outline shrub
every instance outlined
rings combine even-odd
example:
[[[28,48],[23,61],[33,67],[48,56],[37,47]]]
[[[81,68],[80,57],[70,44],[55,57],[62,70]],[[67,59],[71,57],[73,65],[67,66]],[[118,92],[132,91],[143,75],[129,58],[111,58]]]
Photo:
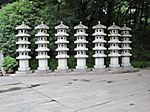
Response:
[[[2,65],[5,71],[8,72],[14,72],[18,64],[15,58],[14,58],[10,56],[6,56],[5,58],[4,56],[4,59],[2,63]]]
[[[137,68],[141,68],[150,67],[150,61],[133,61],[132,63],[133,67]]]

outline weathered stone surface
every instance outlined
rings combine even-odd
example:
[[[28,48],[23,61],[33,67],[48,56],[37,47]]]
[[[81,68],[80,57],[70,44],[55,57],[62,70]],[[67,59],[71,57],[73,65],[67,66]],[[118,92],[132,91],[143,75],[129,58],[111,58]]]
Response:
[[[67,76],[69,75],[59,76],[48,76],[43,74],[40,76],[36,74],[33,76],[11,77],[0,77],[0,111],[3,112],[148,112],[150,108],[150,74],[150,70],[142,70],[139,72],[119,74],[105,74],[101,73],[101,75],[75,75]]]

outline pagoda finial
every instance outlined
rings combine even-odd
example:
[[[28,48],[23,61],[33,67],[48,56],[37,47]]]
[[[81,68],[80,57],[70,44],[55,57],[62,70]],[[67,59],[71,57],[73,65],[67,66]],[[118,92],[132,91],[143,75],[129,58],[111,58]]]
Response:
[[[99,24],[102,22],[98,21],[98,25]]]
[[[124,27],[126,27],[126,24],[124,24]]]
[[[115,25],[115,22],[113,22],[113,25]]]
[[[82,21],[80,21],[80,24],[82,24]]]
[[[23,24],[25,24],[24,20],[22,23]]]
[[[44,24],[43,20],[41,23],[42,24]]]
[[[63,21],[61,21],[61,24],[63,24]]]

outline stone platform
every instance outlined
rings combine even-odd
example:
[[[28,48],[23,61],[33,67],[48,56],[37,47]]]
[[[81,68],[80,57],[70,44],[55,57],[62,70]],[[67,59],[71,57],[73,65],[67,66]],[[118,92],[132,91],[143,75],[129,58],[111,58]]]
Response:
[[[97,75],[99,74],[73,75],[69,76],[64,74],[60,76],[47,76],[43,74],[41,76],[34,74],[35,76],[31,75],[30,77],[26,76],[18,77],[19,76],[13,77],[0,77],[0,112],[149,112],[150,108],[150,69],[145,70],[140,70],[139,72],[127,73],[120,73],[112,74],[112,73]]]

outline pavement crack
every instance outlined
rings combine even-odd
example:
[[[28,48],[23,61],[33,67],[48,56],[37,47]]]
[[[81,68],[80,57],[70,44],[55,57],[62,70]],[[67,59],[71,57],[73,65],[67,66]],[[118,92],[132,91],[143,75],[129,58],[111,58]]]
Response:
[[[2,86],[14,85],[17,85],[21,83],[16,82],[18,83],[13,83],[9,84],[1,85]]]
[[[15,91],[23,89],[24,88],[18,87],[13,87],[8,89],[2,90],[0,90],[0,93],[3,93]]]
[[[109,100],[111,101],[108,101],[101,103],[90,106],[86,107],[80,109],[75,111],[75,112],[79,112],[79,111],[91,108],[99,106],[104,105],[113,101],[114,100]]]

